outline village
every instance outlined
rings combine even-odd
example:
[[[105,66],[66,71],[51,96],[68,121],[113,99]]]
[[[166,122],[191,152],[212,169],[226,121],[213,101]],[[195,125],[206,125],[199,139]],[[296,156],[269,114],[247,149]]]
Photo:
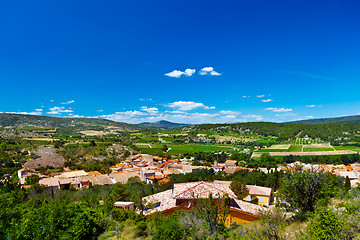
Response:
[[[112,172],[109,174],[102,174],[97,171],[86,172],[83,170],[71,171],[67,171],[54,176],[43,175],[33,170],[25,168],[18,170],[18,175],[22,188],[29,188],[33,185],[25,185],[26,178],[35,175],[39,176],[39,185],[49,189],[54,192],[71,189],[79,189],[88,188],[95,185],[109,186],[117,183],[126,184],[130,178],[137,178],[146,184],[156,184],[163,185],[170,182],[170,176],[180,174],[195,173],[202,169],[213,170],[213,174],[223,174],[227,175],[232,174],[240,170],[253,171],[262,171],[266,173],[277,171],[295,171],[310,170],[330,172],[341,177],[344,183],[347,178],[353,188],[359,185],[359,178],[360,164],[354,163],[349,166],[341,165],[329,165],[323,164],[319,165],[307,164],[297,162],[276,168],[256,168],[258,169],[237,166],[237,160],[228,160],[222,164],[218,164],[216,161],[212,167],[202,166],[192,166],[188,159],[174,159],[170,160],[165,158],[143,154],[131,155],[125,160],[110,168]],[[231,222],[241,223],[254,221],[259,219],[256,213],[274,207],[276,200],[276,194],[268,187],[252,185],[246,185],[249,194],[242,199],[238,199],[236,195],[230,188],[230,181],[216,181],[212,182],[206,182],[202,181],[198,182],[178,183],[173,184],[169,190],[144,197],[142,203],[148,207],[142,213],[147,216],[159,211],[165,215],[169,215],[178,209],[192,209],[197,199],[207,199],[211,193],[214,198],[223,198],[225,195],[231,197],[231,210],[226,225],[230,225]],[[139,209],[135,209],[134,202],[115,201],[114,207],[135,211],[139,213]],[[258,199],[255,203],[251,200]]]

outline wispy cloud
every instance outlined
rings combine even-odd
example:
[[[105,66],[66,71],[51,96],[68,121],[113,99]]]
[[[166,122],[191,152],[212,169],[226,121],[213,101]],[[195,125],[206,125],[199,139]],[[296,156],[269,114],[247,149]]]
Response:
[[[271,102],[275,100],[270,99],[265,99],[260,101],[265,102]]]
[[[263,120],[263,116],[258,115],[254,114],[247,114],[249,115],[244,115],[241,117],[247,118],[254,119],[258,121],[259,121]]]
[[[249,98],[251,96],[244,96],[246,95],[242,96],[244,98]]]
[[[225,110],[221,110],[220,112],[219,110],[219,114],[230,115],[238,115],[242,113],[238,111]]]
[[[151,115],[155,115],[159,113],[159,112],[158,108],[154,107],[152,107],[148,108],[147,106],[143,106],[142,108],[141,106],[141,111],[147,112],[147,113]]]
[[[32,115],[42,115],[42,113],[43,109],[35,109],[34,111],[30,112],[25,112],[21,111],[17,112],[7,112],[5,113],[17,114]],[[2,113],[1,111],[0,113]]]
[[[208,75],[219,76],[223,74],[221,73],[219,73],[213,70],[215,69],[212,67],[205,67],[203,68],[199,71],[200,76],[201,75]]]
[[[52,114],[54,115],[64,113],[70,113],[74,111],[70,109],[65,109],[65,107],[52,107],[54,108],[49,108],[50,111],[46,113],[48,114]]]
[[[184,71],[176,70],[172,70],[174,71],[165,74],[166,76],[171,77],[180,78],[182,75],[189,76],[189,77],[193,75],[196,71],[195,69],[189,69],[189,68]]]
[[[62,102],[61,104],[69,104],[74,103],[74,100],[70,100],[66,102]]]
[[[305,105],[305,107],[310,108],[321,107],[321,105]]]
[[[266,108],[263,110],[267,111],[280,112],[289,112],[294,110],[292,109],[278,108]]]
[[[258,95],[255,97],[260,98],[262,98],[266,96],[264,95]]]
[[[200,103],[189,101],[178,101],[176,102],[170,103],[166,106],[177,109],[181,111],[185,111],[192,110],[197,108],[210,109],[214,109],[216,108],[212,106],[212,107],[207,106],[202,103]]]

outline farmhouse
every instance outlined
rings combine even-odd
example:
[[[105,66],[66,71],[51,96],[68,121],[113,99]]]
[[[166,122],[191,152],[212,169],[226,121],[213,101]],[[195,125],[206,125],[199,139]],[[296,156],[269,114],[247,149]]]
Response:
[[[145,205],[148,209],[143,213],[149,216],[156,212],[160,212],[165,215],[169,215],[178,209],[189,210],[196,206],[198,200],[208,198],[210,193],[212,194],[214,201],[222,201],[223,197],[226,195],[230,197],[230,211],[226,218],[225,222],[227,226],[234,222],[239,224],[254,221],[259,219],[257,212],[266,210],[263,207],[237,199],[236,195],[234,193],[229,187],[227,182],[218,181],[216,182],[194,182],[174,184],[172,189],[145,197],[143,199],[144,207]]]

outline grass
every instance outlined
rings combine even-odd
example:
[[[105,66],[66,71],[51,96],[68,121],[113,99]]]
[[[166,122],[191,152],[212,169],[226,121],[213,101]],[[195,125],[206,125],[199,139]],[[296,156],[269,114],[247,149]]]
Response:
[[[233,151],[232,147],[213,146],[199,145],[193,144],[175,145],[167,144],[167,148],[172,148],[166,153],[173,155],[188,153],[199,152],[203,152],[222,151]],[[143,145],[137,145],[141,150],[141,152],[145,154],[158,155],[164,154],[163,150],[162,152],[163,145],[159,144],[151,144],[152,148],[147,147],[149,146]]]

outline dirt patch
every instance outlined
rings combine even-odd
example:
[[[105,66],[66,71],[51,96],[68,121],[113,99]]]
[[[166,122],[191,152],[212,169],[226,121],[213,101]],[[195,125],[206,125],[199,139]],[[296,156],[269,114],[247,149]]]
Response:
[[[44,167],[48,165],[56,168],[64,165],[65,160],[62,156],[57,153],[56,154],[56,149],[54,147],[50,146],[51,147],[41,147],[33,151],[33,153],[39,156],[38,158],[27,161],[24,165],[24,167],[27,167],[33,169],[42,166]]]
[[[283,145],[285,144],[281,145],[273,145],[267,148],[268,149],[290,149],[288,148],[292,145],[290,144]]]
[[[333,147],[329,144],[331,143],[318,143],[320,144],[315,144],[303,145],[304,148],[331,148]]]

